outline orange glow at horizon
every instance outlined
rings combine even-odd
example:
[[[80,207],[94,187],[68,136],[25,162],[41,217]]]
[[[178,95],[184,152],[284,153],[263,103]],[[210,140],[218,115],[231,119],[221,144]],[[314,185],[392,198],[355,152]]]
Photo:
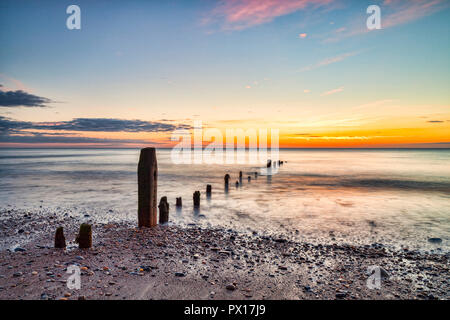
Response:
[[[405,123],[401,124],[404,128],[392,128],[392,122],[385,121],[364,127],[357,126],[341,127],[335,125],[328,128],[318,127],[312,127],[302,130],[292,125],[279,127],[279,148],[351,148],[402,147],[437,147],[450,148],[450,121],[445,121],[434,123],[427,123],[419,128],[418,123],[410,123],[408,128]],[[178,144],[181,140],[171,141],[171,132],[151,132],[147,133],[137,132],[63,132],[66,137],[92,138],[97,142],[75,143],[1,143],[0,147],[84,147],[88,148],[103,147],[114,147],[137,148],[144,146],[153,146],[163,148],[169,148]],[[267,143],[270,147],[270,129],[277,127],[266,124],[264,128],[260,124],[237,120],[224,123],[214,123],[203,125],[203,135],[208,128],[216,126],[222,134],[222,138],[225,146],[227,129],[253,129],[257,132],[261,129],[267,129]],[[209,145],[212,141],[204,141],[203,146]],[[190,133],[193,141],[194,133],[191,129]],[[247,148],[249,140],[247,136],[246,141]]]

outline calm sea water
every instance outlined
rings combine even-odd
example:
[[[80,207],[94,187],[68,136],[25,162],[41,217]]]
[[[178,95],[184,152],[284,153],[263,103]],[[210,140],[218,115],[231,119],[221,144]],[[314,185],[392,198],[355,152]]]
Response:
[[[287,161],[274,176],[260,176],[248,183],[246,176],[258,168],[248,165],[172,165],[169,150],[158,150],[159,181],[158,197],[167,196],[171,206],[170,215],[172,222],[183,225],[193,223],[205,226],[219,226],[246,232],[256,232],[260,234],[275,234],[311,242],[338,242],[368,244],[376,242],[394,246],[406,246],[416,249],[448,251],[448,242],[450,234],[450,150],[280,150],[280,159]],[[88,213],[91,218],[106,222],[120,220],[137,222],[137,178],[136,173],[139,150],[107,149],[1,149],[0,154],[0,209],[11,208],[34,210],[42,208],[81,217]],[[199,189],[202,194],[200,211],[193,211],[192,194]],[[226,172],[232,176],[229,192],[224,192],[223,177]],[[238,179],[239,169],[244,172],[243,186],[236,189],[233,182]],[[183,197],[183,210],[175,210],[175,197]],[[205,197],[206,184],[212,184],[213,191],[211,199]],[[441,237],[444,241],[438,245],[427,242],[430,237]]]

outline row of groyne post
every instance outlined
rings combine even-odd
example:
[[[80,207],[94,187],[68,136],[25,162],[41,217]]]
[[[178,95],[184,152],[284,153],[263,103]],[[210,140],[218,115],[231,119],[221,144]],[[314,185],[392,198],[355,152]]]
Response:
[[[141,148],[137,170],[138,180],[138,227],[152,227],[156,226],[158,222],[157,215],[157,206],[159,211],[159,224],[164,224],[169,222],[169,204],[166,196],[161,197],[159,204],[157,205],[158,168],[157,164],[156,149],[153,147]],[[84,249],[92,247],[92,226],[84,222],[80,227],[76,240],[80,248]],[[58,227],[56,231],[54,244],[56,248],[66,248],[66,242],[63,227]],[[193,192],[193,204],[194,210],[200,208],[200,191]],[[283,165],[284,161],[277,161],[267,160],[267,168]],[[225,192],[229,191],[228,190],[231,177],[228,173],[224,175],[224,182]],[[239,179],[235,183],[236,188],[243,185],[243,172],[239,171]],[[206,196],[210,200],[212,192],[212,184],[206,184]],[[181,197],[176,197],[176,207],[180,208],[183,206]],[[259,172],[253,172],[254,178],[257,179]],[[248,174],[247,181],[251,182],[252,176]]]
[[[155,148],[151,147],[141,149],[138,167],[138,227],[154,227],[157,223],[157,212],[156,208],[157,196],[157,178],[158,174],[156,154]],[[159,223],[162,224],[169,222],[169,205],[167,201],[167,197],[163,195],[158,206],[159,210]],[[194,210],[200,208],[200,191],[193,192],[193,204]],[[284,161],[277,161],[267,160],[267,168],[283,165]],[[227,172],[224,177],[224,184],[226,193],[228,189],[231,177]],[[243,184],[243,172],[239,171],[239,179],[234,183],[237,188]],[[210,200],[212,192],[212,188],[211,184],[206,184],[206,197]],[[182,197],[176,197],[176,208],[182,208]],[[252,176],[248,174],[247,181],[251,182]],[[258,176],[258,172],[253,172],[255,180]]]

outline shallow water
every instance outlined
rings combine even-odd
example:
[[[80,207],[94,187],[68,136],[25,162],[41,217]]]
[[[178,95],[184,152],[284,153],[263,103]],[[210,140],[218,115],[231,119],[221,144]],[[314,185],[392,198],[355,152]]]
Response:
[[[251,165],[176,165],[172,163],[169,150],[158,150],[158,197],[167,196],[171,206],[170,219],[179,224],[195,223],[206,226],[218,226],[263,234],[275,234],[290,238],[296,238],[310,242],[340,242],[364,244],[381,243],[394,246],[406,246],[415,249],[448,251],[448,241],[450,233],[450,150],[280,150],[280,159],[287,161],[274,176],[260,176],[247,183],[247,174],[259,169]],[[102,221],[125,220],[133,222],[137,221],[137,178],[136,173],[139,150],[127,149],[1,149],[0,154],[0,208],[36,210],[41,207],[59,212],[69,212],[73,217],[89,214],[90,218]],[[194,212],[192,205],[192,193],[199,189],[202,194],[200,211]],[[228,193],[224,192],[223,177],[226,172],[232,176]],[[239,169],[244,172],[243,185],[236,189],[234,183],[238,178]],[[183,210],[175,210],[175,197],[183,197]],[[206,184],[211,184],[213,191],[211,199],[205,197]],[[442,244],[432,244],[427,241],[432,237],[443,238]]]

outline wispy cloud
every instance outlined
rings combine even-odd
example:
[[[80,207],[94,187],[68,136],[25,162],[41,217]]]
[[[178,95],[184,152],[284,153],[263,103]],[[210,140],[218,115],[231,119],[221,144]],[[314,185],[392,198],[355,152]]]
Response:
[[[345,5],[345,2],[341,3],[335,0],[221,0],[203,19],[201,24],[208,25],[218,25],[221,30],[241,30],[270,22],[278,17],[286,15],[302,10],[307,10],[311,11],[320,8],[327,10],[331,10]],[[389,28],[414,21],[442,10],[448,8],[450,4],[448,0],[386,0],[381,4],[382,12],[382,28]],[[361,14],[351,21],[357,21],[341,27],[328,34],[325,42],[337,41],[344,38],[369,32],[365,25],[366,14]],[[299,38],[305,38],[307,34],[300,34]]]
[[[20,90],[28,92],[32,91],[31,89],[27,87],[24,83],[19,80],[13,78],[6,75],[2,73],[0,73],[0,82],[2,82],[2,85],[0,85],[1,88],[2,86],[4,91],[9,91]]]
[[[429,16],[450,7],[450,2],[447,0],[385,0],[381,5],[381,25],[382,29],[386,29],[413,22],[427,16]],[[336,42],[351,37],[366,34],[370,32],[378,32],[379,30],[370,31],[366,26],[365,20],[367,16],[358,15],[352,19],[352,22],[347,25],[334,30],[326,35],[324,42]]]
[[[384,100],[379,100],[363,104],[353,108],[353,110],[370,109],[378,108],[392,103],[396,101],[397,100],[389,99],[382,99]]]
[[[385,0],[384,5],[393,9],[382,19],[382,28],[388,28],[407,23],[435,13],[439,11],[449,7],[449,3],[448,0],[407,0],[409,1],[401,0]]]
[[[324,59],[325,60],[320,61],[315,64],[307,66],[299,70],[299,72],[311,71],[312,70],[325,66],[335,63],[345,60],[345,59],[356,55],[360,53],[360,51],[353,51],[355,52],[350,52],[346,53],[336,56]]]
[[[240,30],[244,29],[272,21],[278,17],[309,8],[316,8],[330,3],[334,0],[228,0],[226,1],[220,1],[217,6],[213,9],[203,21],[204,24],[209,24],[218,23],[222,30]]]
[[[321,94],[321,96],[326,96],[341,92],[344,90],[344,87],[340,87],[329,91],[327,91]]]

